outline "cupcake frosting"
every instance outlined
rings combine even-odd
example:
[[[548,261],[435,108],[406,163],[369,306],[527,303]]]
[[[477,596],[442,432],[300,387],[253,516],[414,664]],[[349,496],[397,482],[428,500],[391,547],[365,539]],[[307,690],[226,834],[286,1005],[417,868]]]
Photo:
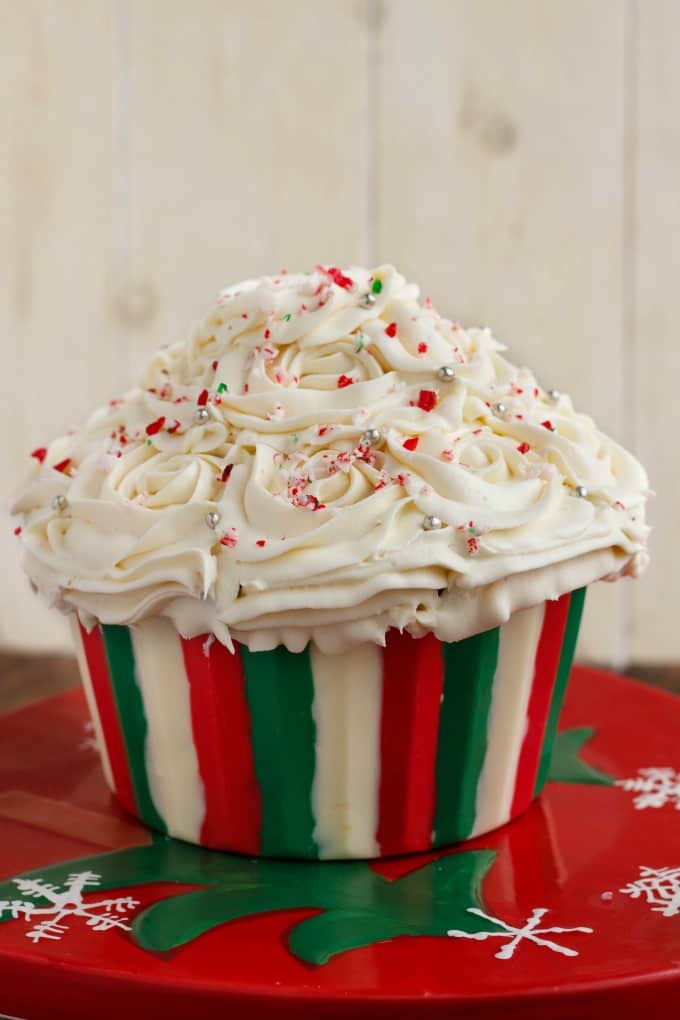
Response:
[[[310,640],[330,652],[364,640],[382,642],[389,626],[455,640],[505,621],[511,612],[596,580],[638,573],[646,564],[644,509],[648,483],[639,462],[574,409],[568,396],[540,388],[530,371],[510,364],[489,329],[467,328],[440,316],[393,267],[339,269],[320,266],[311,274],[267,277],[228,287],[186,343],[163,348],[148,365],[138,387],[97,410],[83,427],[32,453],[32,470],[13,507],[21,519],[26,569],[33,582],[55,605],[107,623],[131,623],[150,615],[169,615],[185,635],[212,633],[228,645],[232,637],[259,651],[281,644],[298,651]]]

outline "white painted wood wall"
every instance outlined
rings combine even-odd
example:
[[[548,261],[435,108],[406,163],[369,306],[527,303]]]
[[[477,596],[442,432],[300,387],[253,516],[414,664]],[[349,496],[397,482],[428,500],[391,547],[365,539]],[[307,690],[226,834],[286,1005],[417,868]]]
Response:
[[[8,494],[24,467],[28,452],[128,383],[156,345],[180,338],[222,285],[248,275],[315,264],[392,261],[426,286],[436,305],[464,322],[489,324],[547,384],[563,389],[645,459],[656,491],[654,565],[640,584],[601,585],[592,593],[580,653],[607,663],[680,658],[674,600],[680,571],[680,487],[676,479],[680,358],[675,301],[680,277],[680,63],[677,58],[680,4],[671,0],[224,0],[3,0],[0,42],[0,153],[1,364],[0,421]],[[63,624],[35,601],[17,567],[17,544],[5,514],[0,542],[0,642],[38,649],[65,644]]]

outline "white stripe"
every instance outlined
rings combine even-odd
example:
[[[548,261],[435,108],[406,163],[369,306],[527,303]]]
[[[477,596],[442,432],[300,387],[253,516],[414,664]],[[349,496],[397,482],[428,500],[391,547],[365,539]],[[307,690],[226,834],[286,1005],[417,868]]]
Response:
[[[130,628],[135,660],[137,682],[141,692],[148,728],[145,754],[147,777],[152,798],[171,835],[193,842],[199,842],[201,829],[205,814],[205,798],[193,736],[189,685],[185,670],[180,638],[171,621],[156,617]]]
[[[514,613],[508,622],[500,628],[499,651],[487,729],[487,751],[478,783],[476,801],[476,816],[471,838],[506,823],[510,817],[519,758],[528,723],[528,706],[533,683],[536,653],[545,614],[544,603],[535,607]]]
[[[313,716],[316,724],[316,763],[312,791],[312,806],[316,824],[314,835],[321,858],[374,857],[380,855],[376,836],[378,820],[380,765],[380,721],[382,701],[382,651],[377,645],[366,643],[337,655],[325,655],[311,645],[311,662],[314,680]]]
[[[103,728],[99,714],[93,689],[78,618],[76,614],[71,614],[70,621],[75,651],[83,687],[90,715],[94,728],[102,766],[106,781],[110,789],[115,793],[115,787],[111,765],[105,740]]]

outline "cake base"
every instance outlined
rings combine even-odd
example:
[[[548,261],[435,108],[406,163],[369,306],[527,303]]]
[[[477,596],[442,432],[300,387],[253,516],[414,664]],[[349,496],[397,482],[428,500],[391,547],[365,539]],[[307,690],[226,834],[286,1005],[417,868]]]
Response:
[[[680,807],[680,700],[613,674],[576,667],[563,711],[549,785],[539,801],[512,824],[456,848],[382,862],[276,862],[211,852],[149,833],[118,807],[104,785],[81,691],[59,696],[0,719],[0,1011],[27,1020],[101,1020],[150,1014],[199,1020],[225,1015],[259,1018],[422,1017],[590,1019],[615,1009],[617,1018],[645,1017],[677,1003],[680,992]]]

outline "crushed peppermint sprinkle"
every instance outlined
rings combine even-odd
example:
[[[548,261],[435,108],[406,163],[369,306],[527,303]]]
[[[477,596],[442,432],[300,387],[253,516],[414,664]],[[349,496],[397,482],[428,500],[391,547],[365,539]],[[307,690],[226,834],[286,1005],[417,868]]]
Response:
[[[318,429],[318,435],[319,437],[323,437],[328,432],[331,427],[329,426],[320,426]]]
[[[624,510],[626,509],[624,504],[620,500],[616,500],[613,505],[617,510]]]
[[[232,548],[236,546],[238,541],[237,532],[237,527],[230,527],[220,538],[220,544],[225,547]]]
[[[150,423],[146,426],[145,431],[148,436],[154,435],[161,431],[165,424],[166,419],[165,416],[160,416],[154,421]]]
[[[338,378],[337,383],[337,388],[344,388],[353,384],[357,381],[353,378],[342,373]]]
[[[480,545],[480,541],[478,537],[472,536],[467,539],[466,543],[469,555],[474,555],[479,552]]]
[[[353,287],[353,280],[348,276],[344,275],[340,269],[332,266],[327,268],[322,266],[318,266],[317,269],[329,277],[335,285],[343,289],[348,290]]]
[[[47,455],[47,448],[41,447],[37,448],[31,452],[30,456],[35,459],[41,464],[43,463]]]
[[[256,540],[256,545],[261,548],[265,547],[266,543],[266,539],[258,539],[260,540]]]
[[[525,441],[517,446],[517,449],[520,454],[525,454],[529,452],[531,448],[529,443]]]
[[[418,435],[413,437],[410,437],[404,440],[402,444],[403,448],[409,451],[415,451],[417,448],[419,443],[419,439]]]
[[[232,464],[226,464],[221,474],[220,478],[220,482],[224,484],[227,482],[232,472],[234,465]]]
[[[427,353],[428,349],[427,343],[420,341],[417,346],[417,350],[419,355],[423,355]]]
[[[175,434],[180,427],[181,423],[178,419],[174,419],[173,424],[166,429],[169,434]]]
[[[396,322],[392,322],[386,326],[384,331],[387,336],[391,338],[395,338],[397,331],[397,326]]]
[[[442,451],[441,456],[443,460],[450,462],[455,459],[455,452],[451,449],[446,449]]]
[[[64,459],[58,463],[53,466],[54,470],[58,471],[62,473],[66,473],[72,463],[72,459],[70,457]]]
[[[543,427],[550,431],[555,431],[555,427],[551,421],[546,419],[540,423]]]
[[[418,397],[417,406],[421,409],[427,412],[431,412],[437,404],[437,393],[431,390],[421,389]]]
[[[209,396],[209,392],[207,389],[203,389],[199,395],[197,401],[197,405],[200,407],[204,406],[207,404]]]

